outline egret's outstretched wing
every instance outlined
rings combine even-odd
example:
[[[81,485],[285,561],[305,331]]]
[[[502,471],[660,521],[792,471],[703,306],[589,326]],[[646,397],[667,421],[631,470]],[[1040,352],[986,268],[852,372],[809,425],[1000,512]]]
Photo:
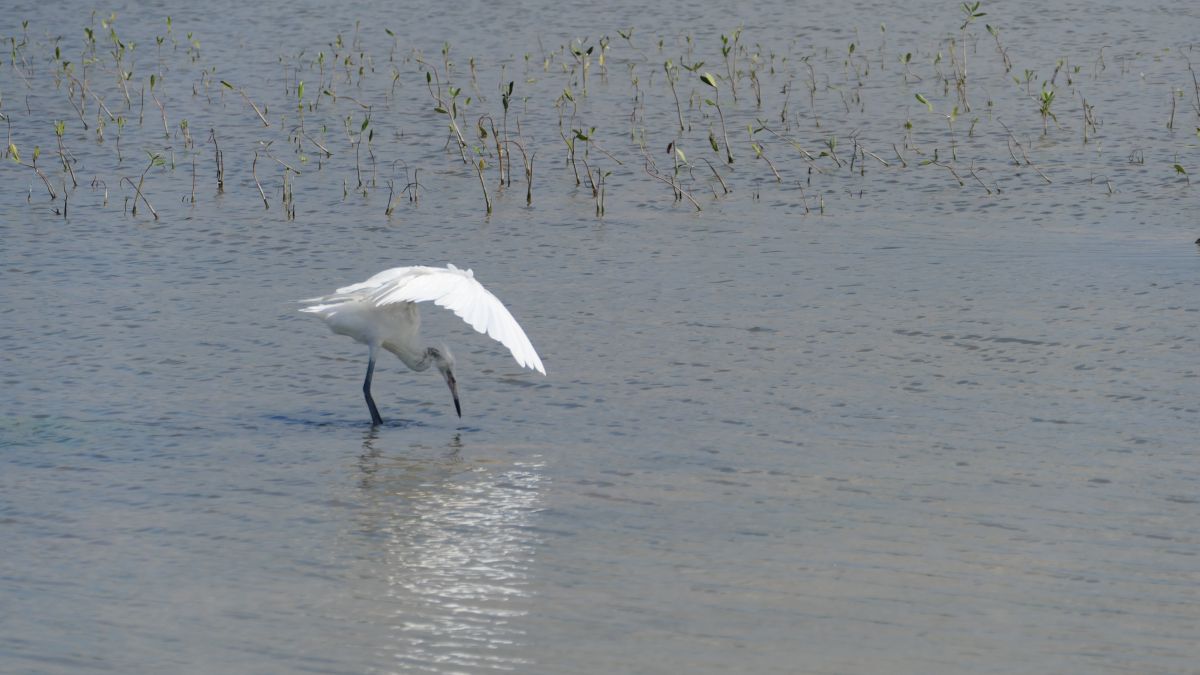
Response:
[[[377,306],[406,302],[431,302],[452,311],[476,330],[493,338],[509,349],[515,359],[521,366],[531,368],[545,374],[544,366],[525,333],[503,304],[474,278],[472,270],[461,270],[450,264],[447,268],[425,267],[408,267],[386,270],[361,283],[338,289],[338,295],[366,294],[365,300]]]

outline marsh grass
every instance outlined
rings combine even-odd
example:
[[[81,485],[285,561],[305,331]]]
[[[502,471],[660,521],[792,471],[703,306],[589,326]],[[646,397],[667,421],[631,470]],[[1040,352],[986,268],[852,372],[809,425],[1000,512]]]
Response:
[[[343,197],[386,200],[381,211],[392,218],[405,194],[412,209],[420,204],[416,169],[379,176],[383,167],[410,159],[419,139],[446,136],[441,156],[421,163],[471,166],[452,175],[477,182],[484,219],[505,205],[514,181],[524,181],[524,207],[532,207],[535,158],[552,152],[554,171],[539,173],[538,190],[590,191],[591,211],[599,219],[645,180],[671,188],[667,206],[687,202],[699,213],[704,201],[764,197],[772,190],[800,190],[804,213],[824,212],[827,195],[870,193],[874,180],[919,181],[917,167],[937,168],[956,187],[983,200],[1027,184],[1028,168],[1047,186],[1096,160],[1108,136],[1104,124],[1124,110],[1116,93],[1139,84],[1136,66],[1157,65],[1170,93],[1153,103],[1162,137],[1147,139],[1146,160],[1156,181],[1191,187],[1187,167],[1196,164],[1196,145],[1180,137],[1179,129],[1200,128],[1200,87],[1187,45],[1149,57],[1103,44],[1089,53],[1060,55],[1050,63],[1031,58],[1003,27],[1006,18],[970,1],[932,22],[924,39],[895,38],[880,24],[877,45],[857,33],[843,46],[820,49],[801,39],[775,46],[742,26],[711,38],[645,36],[633,26],[602,35],[536,45],[515,61],[490,53],[470,54],[444,40],[438,55],[427,59],[402,32],[355,24],[324,43],[278,56],[281,77],[261,85],[238,68],[235,56],[201,48],[200,35],[176,32],[173,20],[144,47],[129,38],[129,23],[93,13],[82,30],[50,35],[26,23],[4,42],[8,53],[0,86],[0,119],[6,128],[5,159],[42,183],[53,202],[81,188],[116,183],[133,186],[131,215],[142,208],[157,215],[146,196],[148,175],[157,195],[182,165],[191,164],[188,203],[196,203],[198,145],[211,144],[217,191],[250,189],[268,211],[273,198],[256,171],[260,157],[277,162],[282,174],[263,179],[281,186],[284,218],[297,218],[296,191],[316,184],[343,185]],[[735,172],[729,127],[747,129],[741,150],[754,160]],[[129,143],[159,160],[129,168],[124,161]],[[1110,163],[1103,185],[1113,194],[1120,173]],[[238,159],[228,176],[222,146],[228,141]],[[190,120],[211,130],[205,139],[192,137]],[[39,161],[42,147],[57,149],[50,165]],[[111,168],[96,160],[108,152],[116,159]],[[146,100],[160,114],[145,120]],[[1091,102],[1105,101],[1105,121]],[[420,77],[429,98],[417,97]],[[610,79],[610,68],[630,76]],[[890,145],[896,158],[878,154]]]

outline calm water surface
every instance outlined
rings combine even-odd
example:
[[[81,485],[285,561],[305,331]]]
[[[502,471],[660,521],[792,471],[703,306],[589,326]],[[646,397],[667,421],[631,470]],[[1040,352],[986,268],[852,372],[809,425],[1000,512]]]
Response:
[[[53,119],[68,119],[67,143],[83,168],[64,220],[32,171],[4,159],[0,197],[0,401],[0,672],[644,673],[1195,673],[1200,662],[1200,504],[1197,193],[1169,169],[1177,161],[1200,175],[1186,54],[1200,15],[1191,7],[1092,7],[1083,21],[1073,3],[986,6],[1017,67],[1049,77],[1059,57],[1082,67],[1071,89],[1058,80],[1061,130],[1042,139],[1036,108],[1004,71],[985,30],[970,54],[975,110],[955,122],[960,170],[976,158],[986,190],[919,161],[950,146],[944,121],[912,97],[921,90],[944,112],[955,100],[932,83],[939,41],[959,31],[956,4],[797,8],[788,3],[696,4],[670,15],[623,3],[611,10],[529,3],[516,10],[480,3],[401,13],[372,2],[331,9],[318,4],[116,7],[121,34],[137,43],[139,76],[161,62],[172,137],[164,141],[156,106],[125,129],[124,162],[78,120],[52,76],[53,35],[78,54],[90,7],[23,4],[0,21],[0,35],[20,35],[26,17],[35,70],[0,74],[3,108],[24,158],[40,143],[45,170],[55,169]],[[295,302],[397,264],[468,265],[515,313],[547,364],[548,378],[521,370],[500,347],[431,307],[423,329],[456,349],[464,415],[459,421],[441,378],[381,360],[374,391],[388,424],[371,430],[360,392],[366,350],[295,311]],[[688,32],[707,71],[720,67],[719,36],[737,26],[779,70],[763,87],[764,110],[723,98],[738,156],[727,197],[700,160],[689,181],[702,213],[647,176],[630,128],[631,110],[668,173],[675,112],[660,62],[686,53]],[[538,152],[532,208],[515,180],[485,220],[474,174],[449,153],[413,48],[437,64],[448,40],[464,81],[469,57],[479,61],[476,113],[499,111],[496,82],[516,80],[525,138]],[[255,149],[293,163],[294,81],[321,77],[295,65],[356,29],[376,75],[339,93],[370,101],[381,184],[419,167],[423,196],[386,217],[387,186],[357,194],[353,146],[363,109],[326,98],[305,123],[335,150],[327,159],[305,145],[293,221],[283,217],[281,167],[261,154],[256,169],[272,208],[264,209],[249,169]],[[572,39],[614,35],[608,80],[594,76],[579,118],[622,165],[597,152],[592,161],[611,173],[604,220],[564,164],[553,100],[568,81],[559,57],[545,70],[542,57]],[[846,162],[854,133],[890,166],[865,157],[866,174],[806,162],[760,133],[785,180],[753,160],[744,124],[779,111],[787,81],[794,83],[790,132],[814,153],[833,134]],[[149,173],[146,188],[161,218],[125,213],[146,152],[174,152],[175,169]],[[676,139],[692,159],[706,155],[711,112],[686,106],[690,131]],[[215,194],[207,128],[221,135],[229,185]],[[806,55],[827,82],[815,104],[824,126],[809,126]],[[278,121],[268,130],[219,80],[237,82]],[[1001,118],[1054,182],[1014,163]],[[1096,104],[1099,142],[1080,144],[1080,98]],[[391,99],[386,25],[398,35],[399,88]],[[876,72],[855,77],[843,54],[856,39]],[[904,79],[895,53],[916,53],[925,87]],[[154,57],[169,14],[180,46]],[[1165,130],[1172,87],[1181,87],[1175,132]],[[862,78],[860,109],[836,93]],[[202,40],[198,61],[186,56],[186,31]],[[177,124],[190,118],[196,149],[184,145]],[[196,204],[189,203],[192,156],[199,166]],[[615,32],[636,25],[632,46]]]

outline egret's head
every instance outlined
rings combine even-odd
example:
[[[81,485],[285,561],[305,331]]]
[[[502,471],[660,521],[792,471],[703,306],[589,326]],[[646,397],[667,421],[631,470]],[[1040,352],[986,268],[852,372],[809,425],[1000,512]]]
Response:
[[[429,353],[438,369],[444,377],[452,395],[457,415],[461,418],[461,408],[457,390],[457,384],[454,372],[454,357],[447,345],[443,343],[438,347],[433,347],[429,348]]]

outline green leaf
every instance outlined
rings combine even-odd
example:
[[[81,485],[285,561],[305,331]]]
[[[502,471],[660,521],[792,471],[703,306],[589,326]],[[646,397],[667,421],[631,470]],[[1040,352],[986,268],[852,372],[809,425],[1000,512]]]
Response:
[[[234,89],[234,86],[228,82],[224,80],[220,80],[220,84],[229,89]]]
[[[676,147],[675,152],[681,163],[687,164],[687,161],[685,155],[681,149],[677,148]]]
[[[700,77],[701,81],[713,88],[717,90],[718,86],[715,77],[711,73],[705,72]]]
[[[298,100],[303,100],[304,94],[304,81],[299,81],[297,88],[297,92]]]
[[[934,109],[932,104],[920,93],[916,93],[915,96],[916,100],[925,105],[931,113]]]
[[[435,112],[442,114],[446,114],[448,112],[447,111],[444,107],[440,106],[436,106],[434,109]]]
[[[20,156],[17,148],[14,143],[10,142],[7,149],[7,150],[11,160],[18,163],[20,162]]]
[[[1189,174],[1181,164],[1176,163],[1174,166],[1176,173],[1181,174],[1186,176]]]

